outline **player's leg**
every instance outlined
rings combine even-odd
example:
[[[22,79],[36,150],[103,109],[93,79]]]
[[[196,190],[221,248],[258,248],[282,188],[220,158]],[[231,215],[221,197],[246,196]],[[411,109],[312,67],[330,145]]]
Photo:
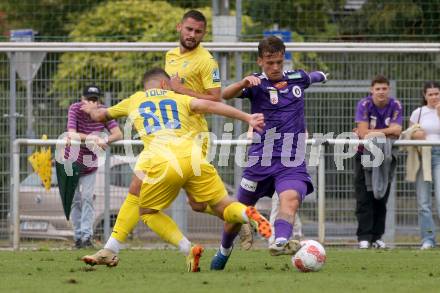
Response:
[[[192,171],[188,158],[181,158],[178,165],[181,169],[177,172],[170,162],[167,162],[153,166],[148,169],[148,175],[153,178],[162,178],[154,183],[144,183],[141,188],[139,205],[140,209],[140,216],[143,222],[153,231],[164,240],[178,248],[187,258],[187,265],[188,271],[193,272],[199,271],[199,262],[203,249],[200,245],[192,245],[190,241],[183,235],[178,226],[169,216],[161,211],[170,206],[177,196],[184,183],[187,181],[188,175]]]
[[[276,178],[276,188],[279,195],[280,206],[274,222],[274,229],[275,239],[274,243],[270,245],[269,250],[271,255],[294,254],[300,247],[300,243],[296,240],[292,240],[293,228],[295,217],[298,209],[302,201],[306,195],[311,192],[312,188],[308,186],[309,182],[291,178],[285,175],[283,175]]]
[[[145,208],[140,209],[141,218],[146,225],[154,232],[165,241],[177,247],[187,258],[187,270],[190,272],[196,272],[200,271],[199,264],[203,249],[200,245],[192,245],[190,241],[184,236],[175,222],[167,215],[161,211]]]
[[[248,186],[243,184],[239,187],[238,194],[238,201],[249,207],[245,210],[250,222],[256,223],[259,232],[263,237],[268,238],[271,234],[269,222],[257,212],[253,206],[259,198],[268,192],[268,188],[273,190],[273,183],[266,181],[260,184],[256,183],[255,185],[255,189],[248,190]],[[232,252],[234,240],[239,233],[241,224],[239,222],[235,224],[231,223],[225,223],[220,247],[211,262],[211,270],[223,270]],[[229,214],[234,207],[243,207],[236,203],[228,203],[226,200],[232,201],[230,198],[225,198],[225,200],[222,204],[222,206],[213,206],[213,209],[219,212],[223,209],[224,217],[225,221],[228,222]]]
[[[113,267],[117,265],[119,261],[118,254],[123,244],[126,240],[128,236],[136,226],[140,218],[139,213],[139,195],[142,184],[141,176],[136,175],[135,171],[131,181],[128,193],[118,213],[116,221],[111,235],[107,241],[103,249],[92,255],[87,255],[81,258],[86,263],[92,265],[105,265]]]

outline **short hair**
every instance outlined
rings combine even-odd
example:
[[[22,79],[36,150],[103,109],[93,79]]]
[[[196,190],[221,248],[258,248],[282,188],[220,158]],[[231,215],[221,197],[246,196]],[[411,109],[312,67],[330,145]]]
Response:
[[[383,75],[377,75],[372,79],[371,84],[371,86],[374,86],[376,84],[387,84],[389,87],[390,83],[389,80]]]
[[[427,102],[424,96],[426,94],[427,90],[432,88],[436,88],[440,90],[440,84],[438,82],[434,81],[427,81],[424,83],[423,92],[422,101],[422,105],[427,105]]]
[[[160,68],[152,68],[144,73],[143,77],[142,82],[144,85],[148,80],[153,79],[157,79],[160,77],[167,78],[165,79],[170,79],[170,77],[164,69]]]
[[[200,11],[196,10],[188,10],[183,16],[181,22],[189,18],[191,18],[197,21],[201,22],[205,23],[204,24],[206,28],[207,22],[206,18]]]
[[[269,53],[271,55],[279,52],[284,54],[285,52],[285,46],[283,41],[277,37],[275,36],[270,36],[260,41],[258,47],[258,56],[262,58],[264,54]]]

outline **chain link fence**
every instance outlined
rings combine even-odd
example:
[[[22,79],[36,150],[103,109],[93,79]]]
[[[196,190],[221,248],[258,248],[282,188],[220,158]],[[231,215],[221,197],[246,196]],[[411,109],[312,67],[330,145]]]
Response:
[[[140,77],[142,72],[154,65],[163,64],[164,47],[153,46],[150,52],[140,49],[134,52],[48,52],[30,84],[17,75],[15,84],[10,75],[10,53],[0,53],[0,108],[2,116],[0,122],[1,149],[0,178],[0,243],[10,246],[9,218],[10,214],[10,132],[11,126],[10,97],[15,95],[16,111],[16,138],[39,138],[45,133],[50,138],[57,138],[66,128],[67,106],[80,98],[82,85],[93,82],[102,87],[113,104],[141,88]],[[292,60],[296,67],[312,70],[320,69],[331,73],[331,80],[325,85],[312,87],[306,95],[306,117],[309,134],[334,132],[334,137],[343,132],[350,132],[354,126],[354,110],[357,101],[368,93],[369,80],[379,72],[392,80],[392,90],[403,105],[405,126],[408,122],[410,112],[420,105],[423,81],[436,79],[439,65],[438,49],[423,50],[424,44],[419,44],[419,49],[401,47],[393,53],[388,50],[370,52],[362,47],[348,49],[341,45],[339,49],[325,49],[325,44],[298,44],[292,55]],[[355,203],[352,191],[352,161],[346,159],[343,172],[336,170],[332,146],[327,148],[325,177],[326,189],[326,239],[333,243],[355,241],[356,220],[354,214]],[[20,178],[23,202],[29,204],[22,209],[30,212],[30,217],[51,213],[54,230],[71,230],[63,220],[56,187],[46,194],[29,168],[26,158],[36,148],[24,146],[20,152]],[[414,185],[404,181],[404,152],[399,155],[397,174],[395,216],[397,243],[414,243],[418,241],[417,211]],[[212,49],[219,59],[226,59],[221,68],[224,85],[236,80],[240,72],[245,75],[258,70],[256,63],[255,44],[245,45],[247,51],[232,48],[222,49]],[[222,223],[213,217],[188,211],[187,226],[191,237],[207,239],[219,239]],[[131,173],[125,166],[113,162],[110,177],[112,181],[110,209],[113,218],[125,195],[128,180]],[[303,205],[300,214],[303,220],[305,237],[317,237],[317,202],[312,200]],[[218,166],[218,170],[231,193],[235,191],[240,170],[233,162],[236,148],[232,147],[228,166]],[[208,117],[210,127],[220,140],[225,133],[224,127],[230,120],[217,117]],[[234,123],[235,130],[227,138],[236,138],[247,130],[241,123]],[[103,187],[98,186],[96,193],[97,210],[102,210]],[[41,229],[46,224],[22,224],[22,229]],[[103,231],[101,218],[96,219],[96,231]],[[24,60],[14,59],[16,68],[26,65]],[[122,148],[116,148],[111,152],[116,155],[124,155]],[[248,101],[243,101],[241,108],[249,110]],[[135,239],[144,234],[145,230],[134,234]],[[219,160],[218,153],[213,162],[218,165]],[[50,204],[40,209],[34,207]],[[210,48],[216,44],[205,44]],[[30,240],[32,235],[24,233]],[[70,238],[69,234],[59,237]],[[118,60],[110,65],[111,60]]]
[[[430,42],[439,40],[438,30],[440,26],[440,3],[435,0],[258,0],[172,0],[165,1],[149,0],[62,0],[46,1],[32,0],[20,1],[6,0],[0,3],[0,33],[6,41],[10,29],[31,28],[39,32],[35,40],[46,41],[77,41],[79,37],[86,38],[91,36],[103,41],[129,41],[143,37],[140,27],[150,25],[158,19],[153,14],[163,17],[176,12],[175,21],[178,21],[183,11],[190,9],[202,9],[211,21],[211,15],[240,15],[243,28],[239,34],[242,41],[259,40],[266,30],[286,30],[292,32],[292,41],[325,41],[329,40],[350,41],[423,41]],[[80,35],[74,32],[88,19],[93,22],[107,14],[110,10],[113,14],[112,20],[106,17],[106,24],[115,21],[113,33],[95,32],[100,27],[105,25],[105,23],[97,23]],[[120,31],[115,23],[127,25],[128,30]],[[116,21],[120,14],[126,21]],[[150,17],[145,19],[139,17],[144,14]],[[120,9],[113,12],[111,7]]]

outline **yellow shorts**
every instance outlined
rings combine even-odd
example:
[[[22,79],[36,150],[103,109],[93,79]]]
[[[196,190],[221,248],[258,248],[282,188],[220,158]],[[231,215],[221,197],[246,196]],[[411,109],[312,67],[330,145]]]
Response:
[[[143,165],[140,161],[135,168],[141,170],[145,173],[140,193],[140,207],[145,208],[160,210],[167,208],[175,199],[182,188],[197,202],[207,202],[212,205],[217,203],[227,196],[227,192],[223,183],[214,166],[209,163],[205,160],[201,160],[198,164],[192,164],[191,157],[179,158],[174,161],[169,161],[156,164],[147,163]]]

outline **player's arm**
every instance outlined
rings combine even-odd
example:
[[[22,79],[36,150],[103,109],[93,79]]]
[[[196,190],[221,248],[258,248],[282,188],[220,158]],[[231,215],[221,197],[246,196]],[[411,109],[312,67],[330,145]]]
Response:
[[[205,100],[197,99],[192,99],[190,103],[190,107],[191,111],[200,114],[208,113],[220,115],[232,118],[241,120],[247,123],[256,130],[261,132],[265,126],[264,121],[264,117],[262,113],[250,114],[246,113],[239,110],[226,104],[219,102],[214,102]]]
[[[128,98],[124,99],[117,104],[109,108],[100,107],[95,103],[87,101],[84,102],[80,109],[90,115],[91,119],[98,122],[104,122],[109,121],[116,118],[125,117],[129,115],[129,109],[132,102],[131,96]]]
[[[107,108],[99,108],[97,103],[96,103],[89,101],[84,101],[83,104],[80,109],[89,115],[90,115],[91,119],[97,122],[105,122],[110,120],[114,118],[108,114],[108,112]]]
[[[253,75],[251,75],[246,77],[240,81],[232,84],[227,87],[222,91],[222,96],[221,94],[222,99],[228,100],[229,99],[235,98],[241,95],[243,89],[248,88],[259,85],[261,83],[261,79]]]
[[[186,87],[182,84],[181,79],[178,75],[174,75],[176,76],[171,77],[171,89],[176,92],[180,94],[182,94],[206,100],[215,101],[217,102],[221,100],[221,89],[220,87],[207,89],[207,93],[199,93],[190,89]]]
[[[325,73],[321,71],[313,71],[309,73],[310,80],[312,84],[315,83],[323,83],[327,82],[329,73]]]

